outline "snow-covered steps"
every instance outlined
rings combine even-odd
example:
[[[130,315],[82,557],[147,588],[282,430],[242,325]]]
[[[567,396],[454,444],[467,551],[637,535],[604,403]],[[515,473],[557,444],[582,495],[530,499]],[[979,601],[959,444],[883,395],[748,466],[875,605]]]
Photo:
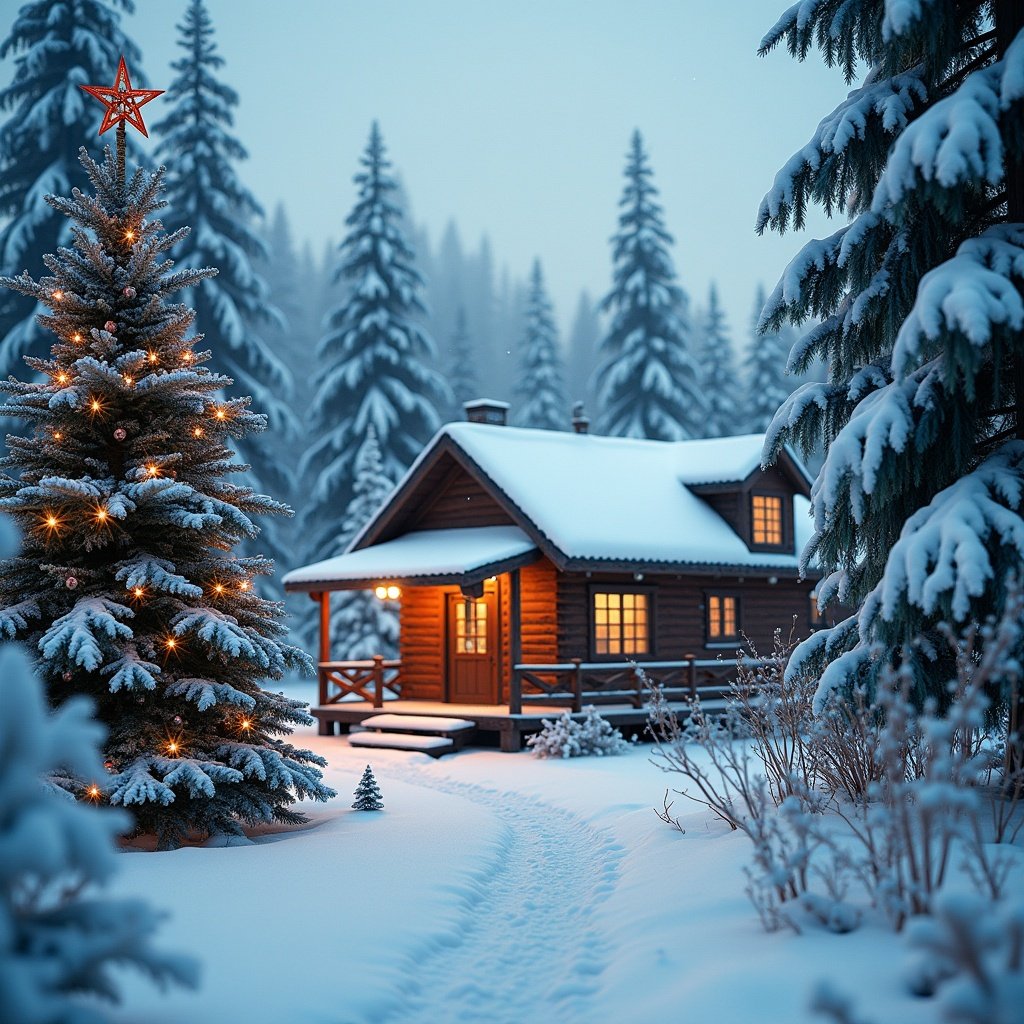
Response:
[[[476,727],[473,721],[449,717],[388,714],[379,714],[363,720],[360,724],[366,731],[349,735],[350,746],[420,751],[436,757],[461,748],[465,742],[475,734]]]

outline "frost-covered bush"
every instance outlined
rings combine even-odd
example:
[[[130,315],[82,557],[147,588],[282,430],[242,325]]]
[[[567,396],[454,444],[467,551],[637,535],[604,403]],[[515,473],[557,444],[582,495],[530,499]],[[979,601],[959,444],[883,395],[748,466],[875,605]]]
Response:
[[[52,715],[45,710],[40,687],[24,654],[10,645],[0,648],[0,679],[3,683],[3,712],[0,716],[0,1018],[21,1024],[95,1024],[106,1019],[99,1006],[82,995],[118,1002],[113,969],[130,964],[161,985],[196,982],[196,967],[190,959],[158,952],[149,941],[162,916],[141,901],[105,899],[95,892],[115,871],[114,838],[132,825],[125,812],[97,808],[76,800],[42,778],[62,768],[82,778],[103,779],[106,775],[98,751],[104,730],[91,719],[88,701],[73,697]]]
[[[584,718],[576,721],[568,710],[554,721],[543,719],[543,729],[526,741],[535,756],[542,758],[560,757],[565,758],[590,755],[607,756],[619,754],[628,749],[629,745],[612,725],[598,714],[594,706],[584,707]]]

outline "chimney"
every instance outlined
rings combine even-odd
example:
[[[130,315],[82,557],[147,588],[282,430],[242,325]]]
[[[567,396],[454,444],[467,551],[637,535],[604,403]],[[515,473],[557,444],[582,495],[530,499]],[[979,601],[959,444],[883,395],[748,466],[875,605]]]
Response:
[[[508,411],[510,407],[508,403],[492,399],[479,399],[464,403],[463,407],[468,421],[474,423],[483,423],[498,426],[506,426]]]
[[[590,420],[586,415],[584,409],[584,402],[575,402],[572,408],[572,424],[574,431],[578,434],[588,434]]]

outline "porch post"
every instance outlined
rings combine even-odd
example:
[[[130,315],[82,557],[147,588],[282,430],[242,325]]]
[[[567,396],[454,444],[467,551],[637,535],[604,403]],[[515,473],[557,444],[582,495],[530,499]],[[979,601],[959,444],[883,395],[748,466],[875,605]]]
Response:
[[[320,696],[319,700],[321,707],[327,703],[327,677],[322,665],[330,660],[330,592],[325,590],[319,594],[320,612],[319,637],[319,660],[318,671]]]
[[[521,662],[521,590],[520,572],[517,568],[509,573],[510,586],[509,590],[510,608],[509,618],[510,632],[510,656],[511,664],[509,702],[510,713],[518,714],[522,712],[521,681],[515,666]]]

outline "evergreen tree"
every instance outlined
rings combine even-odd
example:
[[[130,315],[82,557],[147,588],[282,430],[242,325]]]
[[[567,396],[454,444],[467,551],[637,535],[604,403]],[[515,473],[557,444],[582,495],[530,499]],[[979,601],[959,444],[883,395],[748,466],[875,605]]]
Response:
[[[379,128],[375,122],[355,181],[359,188],[358,201],[346,221],[349,231],[340,247],[341,263],[337,274],[349,283],[351,297],[329,315],[328,332],[319,342],[318,355],[323,367],[312,409],[314,428],[321,434],[304,455],[303,471],[313,483],[304,521],[311,553],[317,557],[334,539],[336,509],[347,507],[353,493],[355,458],[371,424],[377,432],[385,473],[397,479],[440,425],[439,411],[451,403],[451,394],[443,378],[426,364],[437,356],[434,341],[412,317],[424,310],[419,294],[422,281],[413,264],[414,255],[403,236],[400,212],[391,198],[395,189]]]
[[[673,239],[665,229],[640,131],[634,133],[625,171],[627,181],[620,204],[619,231],[613,238],[613,287],[601,307],[612,314],[611,328],[602,343],[603,360],[595,375],[599,409],[599,429],[605,434],[675,441],[701,435],[704,412],[698,364],[690,350],[689,328],[676,313],[682,296],[667,249]]]
[[[572,327],[570,331],[566,371],[568,392],[571,399],[583,402],[588,407],[594,402],[590,385],[595,369],[601,332],[598,310],[585,290],[580,294]]]
[[[820,439],[828,451],[811,494],[816,530],[803,558],[816,560],[827,573],[818,598],[858,608],[850,619],[813,635],[797,652],[792,670],[827,662],[819,695],[875,673],[887,657],[896,657],[923,691],[948,700],[945,684],[952,674],[938,622],[974,623],[1003,610],[1010,572],[1019,574],[1024,551],[1024,300],[1024,11],[1020,4],[888,3],[875,0],[851,7],[830,2],[791,8],[765,38],[760,50],[767,53],[782,41],[801,59],[817,41],[828,64],[839,64],[851,82],[861,61],[868,68],[863,80],[782,171],[761,206],[758,229],[802,227],[806,208],[813,201],[849,219],[831,237],[806,244],[769,300],[761,322],[773,330],[788,320],[821,319],[795,346],[789,362],[800,373],[819,355],[830,368],[827,382],[806,384],[786,401],[767,441],[768,456],[789,438],[809,448]]]
[[[156,218],[163,176],[139,171],[125,184],[109,151],[102,166],[81,155],[96,194],[47,200],[74,223],[74,246],[46,259],[52,277],[1,280],[51,310],[41,321],[57,337],[49,359],[29,362],[46,379],[40,383],[3,382],[8,413],[31,423],[30,437],[8,439],[9,453],[0,463],[0,507],[14,515],[26,534],[21,556],[0,563],[0,635],[23,637],[41,655],[40,671],[56,706],[76,694],[89,694],[109,732],[105,753],[111,772],[103,787],[112,803],[133,808],[139,832],[156,832],[163,847],[178,843],[188,833],[238,833],[242,824],[304,820],[288,806],[301,796],[324,800],[331,792],[320,783],[319,758],[279,739],[295,723],[310,723],[301,703],[260,689],[259,678],[280,678],[288,668],[309,669],[307,655],[284,643],[279,607],[259,596],[252,578],[271,572],[269,559],[233,556],[234,544],[257,533],[251,515],[285,512],[287,507],[223,479],[234,469],[227,444],[263,424],[244,399],[216,397],[232,381],[203,367],[210,353],[193,351],[193,312],[167,298],[215,272],[188,268],[173,274],[165,257],[182,233],[166,234]]]
[[[264,245],[250,224],[263,210],[238,179],[234,165],[248,154],[230,131],[238,95],[215,76],[225,63],[215,47],[213,26],[203,0],[190,0],[183,22],[177,26],[185,56],[171,64],[177,73],[166,94],[171,113],[153,129],[164,134],[156,153],[168,166],[168,197],[173,213],[168,223],[174,228],[189,224],[192,230],[176,245],[173,254],[177,265],[187,268],[218,266],[219,274],[187,290],[183,300],[194,308],[228,375],[255,399],[273,432],[290,440],[298,437],[298,424],[288,403],[292,373],[256,330],[260,326],[284,330],[283,316],[268,300],[268,286],[254,268],[254,262],[267,258]],[[260,438],[240,437],[235,442],[238,452],[251,467],[250,481],[254,488],[267,488],[285,495],[293,493],[293,460],[284,459]],[[292,555],[276,523],[268,523],[259,546],[281,561]]]
[[[788,355],[792,340],[792,329],[784,325],[771,328],[761,326],[761,314],[768,299],[763,285],[758,286],[752,318],[750,351],[746,366],[746,407],[749,431],[766,432],[775,414],[794,389],[796,379],[786,375]]]
[[[744,425],[739,401],[743,392],[737,375],[735,355],[719,299],[716,285],[712,282],[709,292],[708,307],[702,318],[700,360],[702,388],[706,405],[706,410],[702,435],[706,437],[722,437],[741,433]]]
[[[564,372],[552,307],[545,288],[540,261],[535,259],[532,268],[524,330],[522,337],[519,374],[516,391],[519,405],[515,418],[516,425],[551,430],[565,429],[569,416],[569,405],[564,386]]]
[[[83,893],[84,887],[101,888],[116,870],[115,837],[131,825],[126,815],[69,799],[58,784],[68,770],[86,778],[99,779],[105,775],[98,748],[103,729],[91,720],[87,701],[69,701],[55,714],[48,714],[27,656],[10,644],[0,646],[0,675],[4,689],[4,712],[0,717],[0,904],[0,1003],[5,1019],[24,1024],[45,1024],[71,1020],[97,1024],[106,1018],[88,1006],[82,995],[117,1000],[118,987],[110,971],[129,963],[159,983],[195,983],[195,967],[188,959],[158,953],[149,942],[161,916],[139,901],[117,901]],[[0,522],[0,557],[14,553],[13,533],[6,522]],[[102,798],[97,788],[92,803]]]
[[[454,400],[452,419],[459,420],[463,418],[463,408],[465,403],[481,397],[480,387],[478,379],[476,353],[468,329],[464,307],[459,307],[456,318],[456,324],[449,348],[449,363],[448,378]]]
[[[368,659],[378,655],[394,658],[398,653],[399,619],[395,602],[381,599],[367,590],[338,591],[331,613],[331,632],[333,649],[342,651],[346,659]],[[356,458],[354,492],[343,519],[341,529],[332,554],[342,554],[380,508],[394,487],[394,481],[385,473],[375,429],[371,423]]]
[[[42,199],[47,192],[67,194],[79,176],[78,151],[82,139],[95,134],[95,119],[86,105],[92,102],[78,86],[105,82],[123,54],[138,78],[139,52],[121,30],[118,9],[133,11],[131,0],[36,0],[20,7],[7,36],[0,45],[0,59],[15,55],[15,69],[10,83],[0,91],[0,109],[11,114],[0,130],[0,273],[13,274],[41,264],[44,254],[53,252],[69,238],[65,221]],[[50,343],[36,321],[37,307],[28,297],[9,293],[0,297],[0,380],[23,369],[22,355],[46,356]]]
[[[354,793],[356,799],[352,805],[353,809],[365,811],[383,810],[382,796],[370,765],[368,764]]]

